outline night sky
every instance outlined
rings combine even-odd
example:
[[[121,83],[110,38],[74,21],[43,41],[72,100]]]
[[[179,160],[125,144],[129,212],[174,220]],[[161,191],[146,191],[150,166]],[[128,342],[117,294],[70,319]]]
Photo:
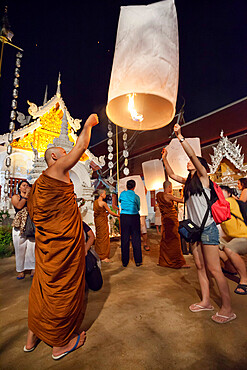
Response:
[[[48,100],[56,93],[58,74],[60,70],[62,83],[61,88],[62,96],[72,117],[85,120],[90,113],[95,112],[99,114],[101,124],[94,129],[91,141],[92,145],[105,138],[107,130],[107,122],[105,111],[116,37],[120,6],[129,5],[146,5],[157,1],[84,0],[66,2],[58,1],[4,1],[1,6],[1,18],[3,13],[3,5],[8,5],[8,18],[14,35],[12,42],[25,50],[22,60],[18,104],[18,110],[27,115],[28,100],[42,106],[46,85],[48,85]],[[247,50],[246,46],[247,34],[247,0],[175,0],[178,15],[179,37],[180,71],[177,110],[182,106],[182,97],[186,99],[185,112],[185,120],[189,121],[242,98],[247,95]],[[3,57],[2,74],[0,81],[0,134],[7,132],[10,119],[15,63],[16,49],[5,44]]]

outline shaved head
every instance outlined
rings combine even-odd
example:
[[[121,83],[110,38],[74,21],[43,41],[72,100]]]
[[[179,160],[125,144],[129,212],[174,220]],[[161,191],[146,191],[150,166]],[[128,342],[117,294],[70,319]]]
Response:
[[[55,161],[65,154],[66,154],[65,150],[63,148],[59,147],[51,147],[47,149],[44,156],[45,158],[46,164],[47,162],[48,167],[52,165]]]
[[[171,184],[171,182],[167,180],[167,181],[164,182],[163,185],[164,190],[170,186]]]

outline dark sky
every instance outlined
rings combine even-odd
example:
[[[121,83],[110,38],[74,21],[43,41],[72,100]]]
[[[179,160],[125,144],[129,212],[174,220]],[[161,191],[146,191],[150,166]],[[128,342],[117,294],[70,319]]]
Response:
[[[6,1],[1,3],[8,6],[8,16],[11,28],[14,33],[13,43],[25,49],[22,61],[18,103],[18,110],[28,115],[27,99],[42,106],[46,84],[48,86],[48,100],[56,93],[58,73],[61,72],[62,85],[61,86],[62,96],[72,117],[86,119],[91,112],[99,113],[101,123],[94,131],[91,141],[91,145],[105,138],[107,129],[105,110],[114,51],[120,6],[125,5],[143,5],[152,3],[156,1],[87,0],[65,2],[59,1]],[[180,70],[177,109],[179,110],[182,104],[182,96],[186,99],[185,112],[185,120],[189,121],[239,99],[247,95],[247,50],[246,46],[247,34],[247,0],[174,0],[177,10],[179,30]],[[8,131],[12,97],[16,49],[5,44],[0,85],[0,134]],[[3,11],[1,4],[1,16]]]

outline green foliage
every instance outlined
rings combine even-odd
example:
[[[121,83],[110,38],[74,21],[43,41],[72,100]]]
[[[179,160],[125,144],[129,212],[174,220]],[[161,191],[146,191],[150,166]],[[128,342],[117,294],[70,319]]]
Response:
[[[14,252],[13,244],[12,239],[12,230],[11,226],[0,226],[0,258],[7,257],[11,256]]]

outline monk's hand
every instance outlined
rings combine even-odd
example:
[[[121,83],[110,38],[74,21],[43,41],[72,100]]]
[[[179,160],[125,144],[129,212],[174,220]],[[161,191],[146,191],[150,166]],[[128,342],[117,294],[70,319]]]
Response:
[[[91,114],[88,118],[85,123],[85,125],[87,125],[91,127],[92,127],[96,126],[99,122],[99,120],[97,114]]]
[[[181,126],[179,124],[175,124],[174,127],[174,132],[177,137],[181,135]]]
[[[162,153],[162,159],[165,160],[167,156],[167,152],[166,148],[163,148]]]

